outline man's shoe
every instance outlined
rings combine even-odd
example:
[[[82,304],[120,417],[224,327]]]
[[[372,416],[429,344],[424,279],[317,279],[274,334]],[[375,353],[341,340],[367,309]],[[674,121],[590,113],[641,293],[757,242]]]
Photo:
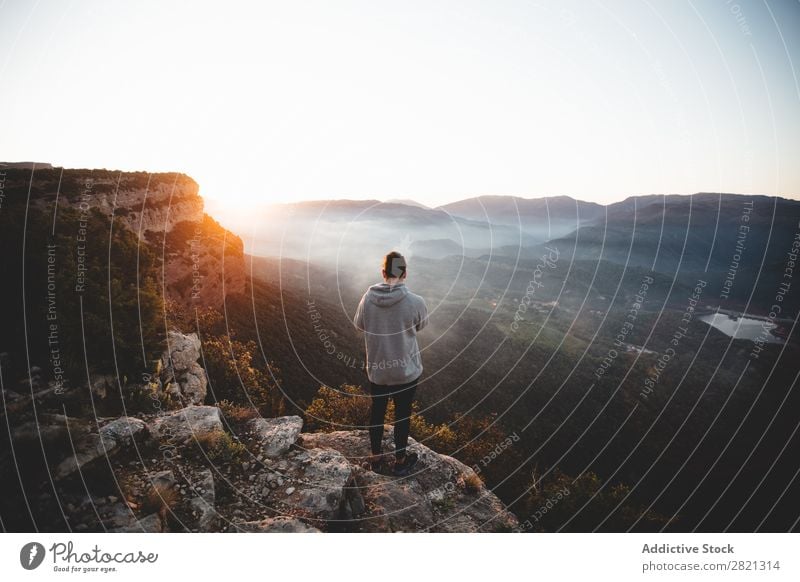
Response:
[[[399,464],[396,460],[393,470],[393,474],[396,476],[407,476],[411,471],[417,462],[418,460],[418,455],[412,452],[405,455],[403,462]]]

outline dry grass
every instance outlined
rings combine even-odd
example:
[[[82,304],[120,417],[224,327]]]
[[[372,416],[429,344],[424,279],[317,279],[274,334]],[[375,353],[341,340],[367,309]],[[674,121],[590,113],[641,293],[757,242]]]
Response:
[[[148,514],[165,508],[170,509],[176,505],[179,499],[179,493],[173,488],[163,485],[156,485],[150,487],[144,497],[141,505],[144,512]]]
[[[232,462],[237,461],[243,458],[247,451],[244,444],[234,439],[231,435],[224,431],[218,430],[196,436],[197,443],[208,458],[213,461],[222,462]]]
[[[260,415],[257,409],[251,406],[243,406],[235,404],[227,400],[223,400],[218,403],[218,405],[223,415],[230,424],[239,425],[244,423],[251,419],[259,417]]]
[[[483,485],[483,482],[479,475],[475,473],[470,473],[465,475],[461,481],[461,483],[465,491],[471,494],[475,494],[478,493]]]
[[[163,484],[158,484],[150,487],[143,499],[141,506],[143,515],[148,515],[151,513],[157,513],[161,523],[161,530],[166,532],[167,526],[167,515],[177,504],[180,498],[178,491],[173,488]]]

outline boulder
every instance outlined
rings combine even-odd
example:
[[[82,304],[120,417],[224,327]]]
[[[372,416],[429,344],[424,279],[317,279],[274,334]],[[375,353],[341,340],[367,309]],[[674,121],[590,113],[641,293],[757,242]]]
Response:
[[[153,488],[158,491],[161,491],[174,488],[177,482],[174,475],[173,471],[169,470],[165,470],[150,474],[149,476],[150,482]]]
[[[319,529],[309,525],[298,519],[285,516],[279,516],[281,517],[267,518],[258,521],[236,522],[232,523],[229,533],[247,532],[252,533],[321,533]]]
[[[223,430],[223,425],[219,408],[212,406],[190,406],[158,417],[150,424],[150,430],[154,437],[163,442],[169,442],[173,444],[186,444],[209,433]]]
[[[140,419],[133,417],[120,417],[106,424],[99,429],[99,433],[105,438],[113,439],[118,446],[128,446],[148,432],[146,424]]]
[[[201,404],[205,399],[207,392],[207,378],[204,369],[196,362],[192,362],[178,382],[181,388],[181,392],[186,403],[193,404]]]
[[[277,457],[287,452],[296,441],[303,425],[302,419],[298,416],[286,416],[275,418],[255,418],[247,422],[245,429],[246,434],[250,434],[253,438],[256,455],[262,454],[268,457]]]
[[[129,417],[121,417],[101,427],[97,433],[90,433],[81,438],[75,445],[75,451],[73,455],[63,460],[54,470],[53,476],[56,480],[63,479],[102,457],[109,457],[122,448],[126,447],[144,438],[148,431],[146,424],[140,419]]]
[[[207,392],[207,379],[204,369],[199,365],[201,343],[196,333],[185,334],[175,331],[169,331],[167,337],[167,347],[162,356],[162,362],[160,378],[164,391],[177,398],[184,404],[201,404],[205,399]]]

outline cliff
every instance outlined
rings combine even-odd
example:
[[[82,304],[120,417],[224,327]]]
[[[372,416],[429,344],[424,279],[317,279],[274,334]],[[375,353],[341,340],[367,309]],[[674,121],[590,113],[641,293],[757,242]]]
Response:
[[[141,244],[149,246],[159,261],[156,271],[161,276],[167,298],[173,299],[185,306],[204,306],[221,307],[226,295],[244,292],[246,279],[242,239],[223,228],[204,212],[204,203],[199,193],[199,185],[192,178],[180,173],[123,172],[104,170],[66,169],[47,167],[34,169],[0,164],[4,177],[4,196],[9,204],[30,202],[31,206],[54,216],[54,225],[60,212],[71,209],[82,218],[97,210],[110,222],[113,229],[125,228],[135,234]]]

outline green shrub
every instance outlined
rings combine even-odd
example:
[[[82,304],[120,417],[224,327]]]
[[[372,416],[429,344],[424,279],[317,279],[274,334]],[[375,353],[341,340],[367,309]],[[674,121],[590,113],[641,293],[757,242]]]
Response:
[[[274,417],[285,413],[285,404],[278,380],[279,370],[273,364],[255,361],[261,356],[254,341],[242,342],[226,336],[211,336],[202,338],[203,361],[209,380],[209,391],[216,402],[227,401],[232,404],[252,408],[263,417]]]
[[[244,458],[246,451],[245,445],[235,439],[228,433],[221,430],[218,430],[200,435],[196,439],[198,444],[210,461],[221,463],[230,463],[238,461]]]

